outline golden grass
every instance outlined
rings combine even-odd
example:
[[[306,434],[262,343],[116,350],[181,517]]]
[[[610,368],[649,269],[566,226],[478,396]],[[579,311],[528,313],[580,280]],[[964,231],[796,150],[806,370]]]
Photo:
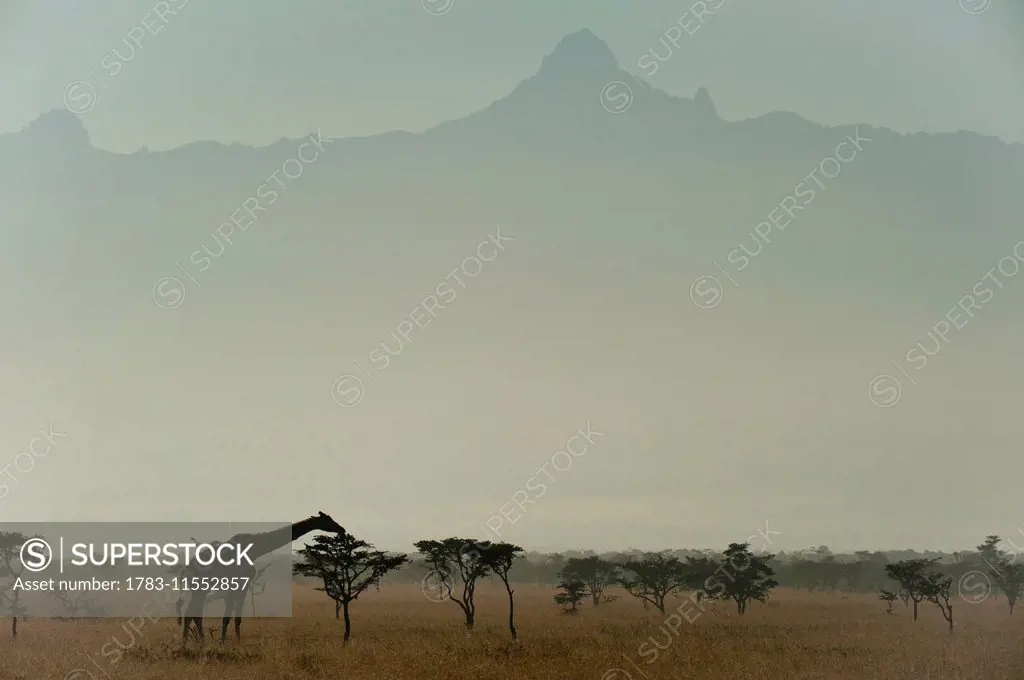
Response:
[[[468,679],[635,680],[685,678],[744,680],[786,679],[913,680],[925,679],[996,680],[1024,678],[1024,613],[1010,618],[1004,601],[990,600],[980,604],[956,603],[957,627],[952,636],[934,605],[922,604],[921,619],[915,628],[908,611],[897,601],[890,617],[875,596],[795,593],[779,590],[767,606],[754,603],[742,618],[722,602],[691,624],[685,622],[652,664],[636,650],[652,635],[664,646],[663,617],[625,595],[596,609],[587,605],[578,617],[561,615],[548,588],[517,587],[518,645],[509,642],[504,591],[482,586],[478,596],[478,629],[467,635],[456,604],[430,602],[416,586],[389,586],[366,593],[353,606],[353,639],[347,647],[341,645],[342,624],[334,620],[333,603],[309,588],[296,588],[294,619],[246,619],[240,643],[207,643],[201,651],[182,651],[179,632],[173,620],[145,621],[136,634],[121,620],[66,622],[39,619],[20,622],[18,641],[11,641],[6,620],[0,638],[0,680],[120,680],[277,679],[414,680],[418,678]],[[113,638],[128,648],[117,663],[102,654],[118,648]],[[219,627],[219,620],[206,619],[206,627]]]

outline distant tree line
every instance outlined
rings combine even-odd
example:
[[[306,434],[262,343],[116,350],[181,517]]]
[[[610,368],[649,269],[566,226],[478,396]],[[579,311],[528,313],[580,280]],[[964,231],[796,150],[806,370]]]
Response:
[[[738,614],[744,615],[751,600],[766,602],[772,589],[779,584],[773,578],[774,572],[769,563],[773,555],[753,555],[747,543],[733,543],[722,553],[721,560],[706,556],[681,559],[666,552],[648,554],[620,562],[612,562],[598,557],[570,558],[559,574],[561,581],[555,586],[560,589],[553,599],[568,614],[578,614],[580,602],[589,597],[594,606],[614,599],[606,592],[610,587],[618,586],[643,603],[645,608],[653,607],[664,615],[672,597],[678,598],[689,591],[692,606],[687,607],[685,601],[675,609],[675,615],[694,619],[704,612],[704,600],[732,600],[736,605]]]
[[[900,561],[918,559],[934,560],[937,568],[950,576],[958,578],[971,571],[987,573],[999,560],[991,553],[999,543],[999,537],[993,536],[986,539],[990,547],[983,553],[980,545],[977,550],[952,553],[905,551],[860,551],[849,554],[834,554],[824,545],[807,550],[773,555],[768,562],[780,587],[816,592],[876,593],[895,584],[884,567]],[[591,558],[618,564],[639,560],[652,553],[635,550],[618,552],[570,551],[555,553],[525,552],[522,559],[516,561],[509,573],[509,581],[514,584],[556,587],[562,579],[561,574],[570,561]],[[420,584],[432,569],[421,556],[411,556],[408,562],[385,578],[382,583]],[[721,559],[723,554],[710,550],[690,550],[665,550],[659,553],[685,561],[689,559]],[[498,579],[488,576],[483,580],[498,583]],[[1014,554],[1008,551],[1004,557]]]
[[[528,553],[514,544],[455,537],[417,541],[415,556],[382,551],[348,533],[320,535],[297,552],[293,568],[296,578],[316,580],[319,589],[335,602],[335,617],[344,619],[344,640],[351,638],[351,606],[366,589],[386,583],[418,583],[428,597],[457,605],[467,630],[472,630],[476,620],[476,587],[487,581],[502,585],[507,595],[508,629],[516,640],[514,584],[534,584],[554,588],[553,600],[567,613],[576,615],[587,602],[594,608],[617,599],[615,588],[664,615],[673,606],[671,617],[698,616],[708,600],[731,601],[742,616],[751,601],[766,602],[772,590],[780,586],[809,591],[876,593],[891,615],[894,602],[901,601],[917,622],[920,603],[936,605],[952,632],[954,628],[954,603],[958,597],[972,603],[997,595],[1006,600],[1011,616],[1024,588],[1024,563],[1018,565],[1015,552],[1003,549],[1004,540],[992,534],[973,550],[953,553],[866,552],[836,556],[825,546],[789,554],[753,553],[748,543],[732,543],[722,552],[687,550],[652,552],[632,551],[615,553],[573,552],[552,554]],[[24,571],[19,552],[28,537],[17,533],[0,533],[0,610],[12,619],[12,635],[17,635],[17,620],[26,614],[12,583]],[[89,610],[90,603],[64,600],[65,608],[73,615]]]
[[[917,622],[921,603],[936,605],[951,631],[954,627],[954,605],[957,595],[969,603],[996,596],[1005,599],[1011,615],[1024,590],[1024,560],[1017,564],[1015,545],[991,534],[973,550],[950,553],[905,551],[860,551],[850,554],[833,554],[826,546],[775,555],[750,553],[748,544],[731,544],[722,554],[706,550],[679,550],[650,553],[635,551],[598,554],[590,550],[548,554],[530,552],[512,566],[506,580],[558,588],[555,600],[569,613],[576,613],[587,597],[595,604],[615,598],[607,594],[608,588],[618,587],[664,614],[666,598],[690,590],[698,603],[705,599],[733,599],[741,615],[750,599],[763,600],[774,586],[815,592],[877,593],[891,615],[893,602],[902,601]],[[721,577],[710,588],[702,584],[738,557],[756,567],[745,574],[754,582],[734,584]],[[389,578],[393,582],[417,582],[431,571],[428,562],[414,559]],[[1008,543],[1014,550],[1000,548]]]

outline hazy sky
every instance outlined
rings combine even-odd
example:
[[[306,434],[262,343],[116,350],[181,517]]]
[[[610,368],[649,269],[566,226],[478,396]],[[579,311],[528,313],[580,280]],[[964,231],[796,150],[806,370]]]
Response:
[[[6,324],[0,452],[11,461],[50,420],[63,437],[0,495],[0,513],[13,519],[296,520],[322,510],[379,547],[408,550],[415,539],[456,534],[480,536],[499,507],[540,480],[548,489],[501,537],[531,548],[721,547],[770,528],[773,550],[805,547],[963,549],[993,532],[1012,536],[1024,522],[1019,445],[1021,294],[1009,286],[985,314],[962,331],[895,408],[877,409],[867,398],[867,381],[906,353],[985,270],[948,272],[949,301],[917,307],[883,286],[868,299],[836,299],[813,287],[783,293],[757,278],[782,265],[768,258],[715,310],[698,309],[686,293],[695,277],[715,270],[674,261],[649,226],[704,223],[681,207],[673,215],[624,210],[615,238],[638,232],[629,253],[605,252],[597,241],[562,241],[544,218],[500,224],[515,240],[425,329],[372,381],[359,368],[409,311],[493,230],[502,213],[479,204],[476,221],[447,224],[440,208],[391,246],[351,229],[335,263],[315,272],[305,255],[327,256],[299,223],[290,244],[263,260],[253,254],[273,230],[252,230],[178,310],[160,310],[147,295],[56,302],[42,286],[4,301],[52,331],[41,335]],[[531,76],[562,36],[586,27],[608,42],[624,68],[641,77],[638,61],[687,10],[688,3],[651,2],[455,0],[447,14],[432,16],[420,3],[167,1],[181,10],[111,76],[102,64],[149,12],[154,2],[47,2],[6,2],[0,10],[0,133],[18,130],[46,110],[61,107],[66,86],[77,79],[93,83],[97,104],[80,117],[96,147],[119,152],[175,148],[201,139],[262,145],[322,128],[326,135],[359,137],[396,129],[419,131],[485,107]],[[907,133],[964,129],[1024,142],[1023,23],[1017,7],[1000,2],[973,16],[955,1],[759,3],[730,0],[647,79],[653,86],[683,97],[707,86],[721,117],[735,120],[786,109],[823,124],[868,123]],[[61,271],[64,283],[94,271],[141,266],[145,256],[118,243],[88,240],[88,217],[71,214],[44,233],[2,232],[34,246],[39,285],[63,262],[53,243],[88,252],[92,269]],[[212,228],[203,220],[177,224],[168,205],[138,207],[138,222],[186,231],[144,277],[167,275]],[[601,436],[566,471],[552,471],[552,457],[587,422]],[[343,410],[330,397],[335,376],[360,374],[367,390],[363,403]],[[287,288],[273,272],[261,288],[235,285],[231,269],[266,265],[303,281]],[[462,183],[437,200],[470,210],[474,188]],[[349,227],[345,205],[325,218]],[[19,282],[1,271],[5,290],[17,291]]]

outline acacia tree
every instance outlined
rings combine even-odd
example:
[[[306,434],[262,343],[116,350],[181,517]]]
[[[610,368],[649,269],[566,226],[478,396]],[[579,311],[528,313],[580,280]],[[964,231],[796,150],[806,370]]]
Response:
[[[443,586],[448,599],[456,603],[464,613],[466,629],[472,630],[475,622],[475,590],[478,579],[490,573],[490,568],[483,550],[478,547],[482,545],[471,539],[450,537],[440,541],[432,540],[421,540],[414,544],[418,551],[424,556],[424,560]],[[461,594],[456,598],[453,591],[456,576],[461,584]]]
[[[686,587],[686,568],[679,559],[664,552],[647,554],[639,560],[630,560],[620,566],[623,572],[618,578],[618,583],[633,596],[656,607],[660,613],[665,614],[665,600],[671,594]]]
[[[257,570],[254,576],[248,585],[248,588],[251,601],[252,615],[256,617],[256,607],[255,600],[256,594],[264,594],[266,583],[260,579],[264,573],[271,565],[268,563]]]
[[[578,580],[584,582],[586,594],[590,596],[595,607],[600,604],[607,588],[617,584],[619,575],[619,565],[613,563],[596,556],[590,556],[582,558],[570,558],[558,575],[563,580]]]
[[[886,613],[893,614],[892,609],[893,602],[898,598],[898,594],[893,592],[882,589],[879,595],[879,599],[887,603],[887,608]]]
[[[1002,540],[998,535],[989,535],[981,545],[977,546],[977,554],[983,564],[982,568],[988,575],[992,581],[994,587],[1003,593],[1007,600],[1011,616],[1024,587],[1024,564],[1016,564],[1014,556],[998,548]]]
[[[708,556],[702,556],[698,558],[687,557],[684,567],[684,580],[687,589],[695,591],[697,603],[701,603],[708,595],[708,591],[715,584],[715,576],[722,566],[716,561]]]
[[[900,584],[900,594],[906,603],[908,599],[913,602],[913,619],[916,624],[918,617],[918,606],[921,601],[925,600],[929,587],[926,573],[933,565],[937,563],[937,559],[915,558],[916,559],[902,560],[885,566],[886,573],[894,580]]]
[[[998,573],[992,573],[993,580],[997,582],[999,590],[1003,593],[1007,600],[1011,617],[1016,603],[1024,591],[1024,564],[1016,564],[1009,560],[1005,560],[998,566]]]
[[[774,556],[770,554],[758,556],[750,552],[748,543],[731,543],[723,554],[725,559],[720,570],[725,577],[720,582],[722,587],[715,593],[708,592],[707,596],[717,599],[731,599],[736,603],[738,615],[744,615],[750,600],[757,600],[763,603],[767,601],[771,590],[779,584],[773,579],[774,571],[768,563]]]
[[[95,618],[103,616],[105,611],[104,608],[96,603],[100,596],[87,591],[83,592],[53,591],[52,596],[71,617],[80,618],[78,614]]]
[[[509,573],[514,563],[524,552],[523,548],[512,544],[502,542],[498,543],[486,542],[479,544],[482,549],[483,561],[489,571],[497,575],[504,585],[508,596],[509,604],[508,624],[513,642],[517,639],[517,631],[515,627],[514,610],[514,590],[510,587]]]
[[[988,535],[982,544],[976,546],[977,554],[978,558],[989,568],[994,567],[1004,560],[1006,554],[998,547],[1002,541],[1001,537],[997,535]]]
[[[292,567],[295,574],[322,579],[324,586],[316,589],[327,594],[335,603],[336,619],[342,612],[345,626],[343,644],[350,640],[351,626],[349,606],[363,592],[372,585],[378,585],[383,576],[407,563],[408,559],[404,554],[391,555],[381,551],[374,550],[372,545],[347,533],[316,536],[311,544],[297,552],[303,559]]]
[[[0,596],[12,618],[12,637],[17,638],[17,625],[19,616],[23,618],[26,612],[20,602],[20,597],[23,589],[14,587],[26,569],[21,560],[21,548],[30,538],[19,532],[0,532],[0,576],[12,577],[11,582],[4,585],[0,591]]]
[[[924,577],[921,587],[925,599],[937,605],[948,624],[949,632],[952,633],[954,625],[951,587],[953,579],[936,572],[931,572]]]
[[[571,578],[565,578],[556,585],[562,591],[554,595],[554,602],[562,606],[564,613],[572,615],[577,614],[579,610],[579,605],[587,593],[587,585],[582,580]]]

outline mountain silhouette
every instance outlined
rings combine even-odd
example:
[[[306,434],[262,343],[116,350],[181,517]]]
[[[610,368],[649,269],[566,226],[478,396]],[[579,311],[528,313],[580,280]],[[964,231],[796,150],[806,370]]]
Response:
[[[209,273],[237,290],[245,281],[318,282],[337,273],[339,252],[357,258],[356,270],[378,256],[392,266],[458,249],[487,225],[509,224],[545,246],[523,255],[523,267],[549,268],[558,253],[582,244],[595,257],[617,257],[691,278],[722,263],[740,242],[756,248],[752,230],[847,137],[871,139],[787,229],[776,230],[747,272],[759,285],[873,293],[888,291],[955,300],[970,278],[985,272],[1016,240],[1024,148],[972,133],[904,135],[867,125],[821,126],[790,113],[776,112],[741,121],[722,120],[706,88],[690,99],[671,96],[623,71],[608,46],[588,29],[565,36],[543,60],[537,72],[490,106],[418,134],[399,132],[333,141],[257,225],[235,239],[243,243]],[[6,219],[1,234],[7,275],[57,305],[77,310],[98,300],[146,300],[154,280],[170,273],[209,237],[295,151],[302,139],[285,139],[263,148],[200,141],[174,150],[116,154],[93,148],[78,116],[60,109],[49,112],[19,132],[0,136],[0,163]],[[615,89],[623,111],[607,105],[605,88]],[[10,301],[0,311],[13,318],[27,312]]]
[[[555,76],[561,72],[573,78],[590,71],[599,77],[618,69],[618,62],[608,45],[588,29],[582,29],[564,37],[555,47],[551,54],[544,58],[541,68],[541,73]]]

